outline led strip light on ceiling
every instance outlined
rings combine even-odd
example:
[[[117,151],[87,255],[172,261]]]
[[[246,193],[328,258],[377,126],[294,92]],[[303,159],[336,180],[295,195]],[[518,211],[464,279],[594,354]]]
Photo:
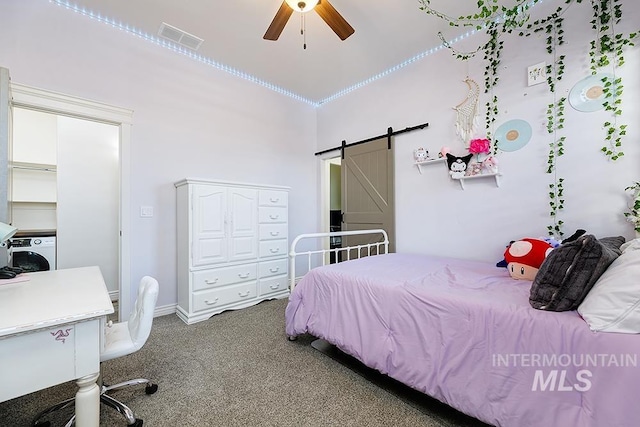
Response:
[[[141,38],[147,41],[188,57],[192,59],[228,73],[232,75],[257,84],[271,90],[315,107],[325,104],[373,82],[437,52],[445,48],[442,44],[412,57],[384,71],[374,75],[362,81],[343,89],[328,97],[315,101],[273,84],[237,69],[226,65],[207,57],[151,34],[147,33],[123,23],[78,6],[66,0],[49,0],[50,2],[62,7]],[[469,37],[478,31],[472,30],[449,41],[449,46]],[[532,1],[528,4],[532,6],[536,2]]]

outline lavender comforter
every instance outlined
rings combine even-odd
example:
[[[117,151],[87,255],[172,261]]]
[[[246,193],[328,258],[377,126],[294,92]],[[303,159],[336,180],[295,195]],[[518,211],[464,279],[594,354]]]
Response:
[[[307,333],[325,339],[369,366],[485,422],[498,426],[524,426],[635,427],[640,425],[640,368],[639,364],[640,336],[614,333],[594,333],[575,311],[557,313],[535,310],[527,303],[531,282],[512,280],[506,270],[487,263],[419,255],[387,254],[317,268],[307,273],[292,292],[286,311],[286,333],[291,336]]]

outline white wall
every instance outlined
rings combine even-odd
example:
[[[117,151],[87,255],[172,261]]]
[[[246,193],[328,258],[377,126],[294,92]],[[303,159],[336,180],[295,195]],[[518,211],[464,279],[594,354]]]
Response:
[[[78,96],[134,110],[131,182],[132,267],[131,278],[133,286],[146,273],[157,277],[162,285],[159,306],[176,302],[175,201],[173,182],[188,176],[291,186],[290,236],[318,229],[318,161],[312,153],[347,142],[385,133],[388,126],[398,129],[429,121],[430,128],[398,136],[395,141],[397,247],[399,251],[434,253],[497,261],[509,240],[527,235],[543,236],[549,223],[547,190],[552,178],[545,173],[548,140],[543,112],[552,98],[545,85],[526,88],[526,66],[548,59],[541,37],[524,39],[508,34],[497,92],[502,102],[498,124],[512,118],[524,118],[534,126],[533,140],[520,151],[501,154],[502,186],[497,189],[492,181],[470,182],[465,191],[449,179],[445,167],[429,166],[420,175],[413,164],[412,151],[420,146],[436,151],[445,144],[462,154],[463,146],[455,139],[453,107],[466,97],[465,75],[482,82],[483,65],[475,60],[466,67],[444,50],[317,109],[307,106],[41,0],[3,2],[0,18],[0,65],[9,68],[15,82]],[[638,48],[626,52],[627,63],[620,73],[625,79],[624,119],[630,126],[625,146],[626,157],[614,165],[598,152],[603,142],[604,112],[578,113],[567,107],[567,154],[559,160],[559,174],[565,178],[566,205],[562,215],[567,233],[581,227],[599,236],[614,234],[633,235],[631,225],[621,216],[627,201],[623,188],[638,179],[639,135],[636,125],[640,112],[635,95],[640,92]],[[591,11],[588,3],[572,6],[565,18],[567,72],[557,94],[565,94],[577,80],[587,75]],[[626,0],[624,30],[630,32],[632,17],[640,12],[638,3]],[[154,206],[154,218],[139,218],[139,206]]]
[[[545,110],[553,100],[546,84],[527,87],[526,67],[550,59],[545,50],[543,35],[526,38],[513,34],[504,36],[505,44],[496,93],[501,101],[497,125],[514,118],[526,119],[533,126],[533,138],[522,150],[500,153],[501,187],[497,188],[492,178],[468,182],[463,192],[457,182],[450,180],[444,164],[425,166],[421,175],[413,164],[413,150],[421,146],[436,152],[443,146],[450,146],[455,154],[466,154],[462,143],[456,140],[453,107],[466,98],[467,88],[463,81],[467,74],[483,86],[484,66],[480,58],[465,65],[444,50],[323,106],[318,109],[318,150],[331,148],[343,140],[350,142],[385,133],[388,125],[397,130],[429,121],[429,129],[398,135],[395,140],[397,250],[404,252],[434,253],[498,262],[508,241],[526,236],[539,237],[546,236],[549,223],[548,186],[554,179],[546,171],[549,136],[546,130]],[[566,154],[558,159],[558,176],[565,178],[565,209],[560,213],[567,236],[580,227],[600,237],[622,234],[628,238],[633,237],[633,228],[623,217],[628,199],[623,189],[639,178],[640,148],[638,122],[640,107],[637,96],[640,91],[640,49],[634,48],[626,51],[626,65],[617,71],[624,79],[624,114],[621,121],[630,125],[624,145],[625,157],[616,163],[609,161],[599,150],[604,144],[603,124],[609,115],[604,112],[580,113],[566,106]],[[558,53],[566,54],[566,75],[557,88],[557,96],[565,96],[576,82],[589,74],[588,45],[593,36],[590,23],[592,13],[589,2],[572,6],[565,15],[565,44]],[[625,17],[621,29],[628,33],[635,30],[640,3],[628,0],[623,2]],[[477,34],[460,48],[470,48],[486,38]],[[544,2],[551,10],[563,2]],[[481,109],[489,98],[483,93],[480,100]],[[484,133],[484,115],[479,129]]]
[[[125,33],[41,0],[24,0],[19,2],[3,2],[0,17],[0,65],[10,69],[12,80],[19,83],[89,99],[134,110],[131,149],[131,212],[126,212],[131,218],[131,282],[134,289],[143,275],[154,275],[161,284],[158,306],[174,304],[176,300],[176,209],[174,182],[186,177],[210,178],[290,186],[291,236],[316,228],[317,214],[311,207],[317,202],[314,150],[316,146],[316,114],[312,107],[194,61]],[[139,218],[140,206],[154,206],[154,218]]]

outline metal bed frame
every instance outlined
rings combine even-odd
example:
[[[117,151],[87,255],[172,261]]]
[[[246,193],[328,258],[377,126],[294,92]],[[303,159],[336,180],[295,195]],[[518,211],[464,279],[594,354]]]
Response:
[[[293,291],[297,281],[312,268],[327,264],[331,254],[334,254],[337,262],[341,262],[372,255],[385,254],[389,252],[389,240],[386,231],[381,229],[329,232],[302,234],[297,236],[292,242],[290,247],[289,258],[290,266],[289,270],[290,278],[290,291]],[[326,240],[324,242],[323,248],[297,252],[297,245],[304,240],[312,240],[341,238],[345,236],[364,235],[375,235],[380,234],[382,238],[381,241],[334,248],[326,248]],[[307,256],[307,268],[300,276],[296,276],[296,259],[302,256]],[[339,260],[340,255],[346,255],[345,259]]]

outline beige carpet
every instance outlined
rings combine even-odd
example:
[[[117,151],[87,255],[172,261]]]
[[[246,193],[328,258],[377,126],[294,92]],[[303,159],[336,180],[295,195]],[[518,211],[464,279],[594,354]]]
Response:
[[[174,315],[156,318],[151,336],[143,349],[134,354],[104,363],[105,382],[110,383],[140,377],[153,379],[160,386],[157,394],[146,396],[143,387],[115,392],[112,396],[130,405],[147,426],[429,426],[439,427],[484,425],[424,396],[424,406],[411,405],[309,346],[314,337],[304,337],[289,343],[284,333],[284,311],[287,300],[273,300],[246,309],[226,312],[189,327]],[[36,413],[75,393],[75,383],[68,383],[8,401],[0,404],[0,427],[28,426]],[[124,417],[103,405],[101,411],[101,426],[127,426]],[[52,426],[63,425],[69,414],[61,414],[52,419]]]

